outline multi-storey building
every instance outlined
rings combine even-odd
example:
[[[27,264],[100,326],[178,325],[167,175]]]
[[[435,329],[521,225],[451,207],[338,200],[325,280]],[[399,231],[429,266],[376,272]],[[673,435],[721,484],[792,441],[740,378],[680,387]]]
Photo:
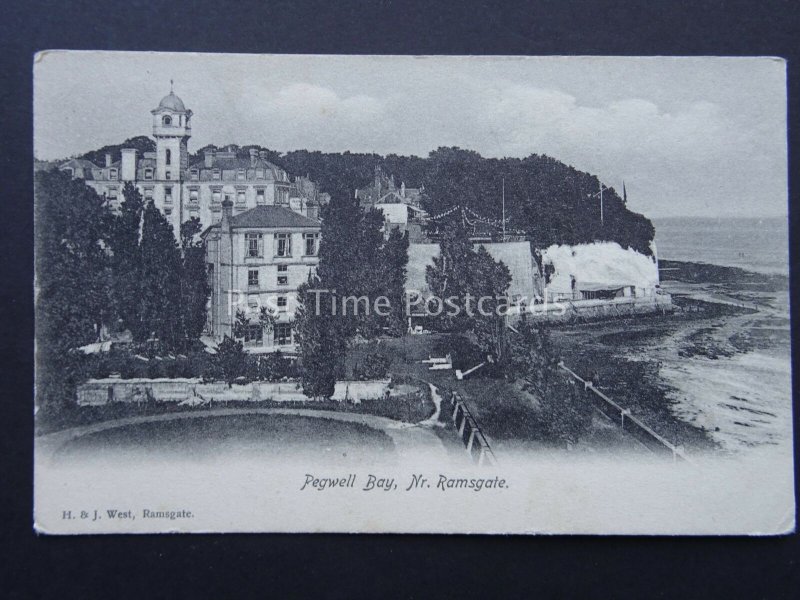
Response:
[[[251,351],[296,351],[296,346],[292,324],[297,304],[297,290],[315,270],[318,264],[320,222],[300,214],[284,206],[258,206],[234,215],[235,202],[228,199],[221,201],[221,221],[211,226],[202,234],[206,245],[207,267],[211,290],[208,313],[207,333],[219,342],[227,335],[233,337],[238,312],[243,311],[250,320],[243,337],[246,348]],[[272,329],[266,329],[259,322],[260,308],[268,309],[276,321]]]
[[[134,148],[122,148],[121,160],[113,162],[110,154],[106,154],[104,166],[99,166],[85,159],[73,159],[60,165],[59,169],[82,179],[101,195],[106,197],[112,209],[117,209],[122,199],[122,188],[126,182],[132,182],[147,200],[152,200],[178,232],[181,223],[197,216],[204,228],[221,220],[223,200],[232,201],[235,215],[257,206],[282,206],[313,219],[318,217],[318,207],[327,199],[309,179],[299,177],[292,180],[285,171],[268,161],[265,152],[251,149],[248,156],[242,157],[232,150],[207,150],[199,160],[191,161],[188,149],[193,114],[172,90],[152,111],[152,131],[156,148],[155,152],[144,152],[142,156]]]
[[[382,212],[385,220],[384,232],[387,238],[392,229],[398,229],[409,234],[409,238],[412,243],[422,243],[428,241],[423,231],[423,223],[426,217],[426,213],[421,206],[421,197],[425,188],[406,188],[404,181],[399,188],[395,184],[394,175],[387,177],[379,165],[375,169],[375,174],[373,184],[356,190],[355,196],[364,208],[376,208]]]

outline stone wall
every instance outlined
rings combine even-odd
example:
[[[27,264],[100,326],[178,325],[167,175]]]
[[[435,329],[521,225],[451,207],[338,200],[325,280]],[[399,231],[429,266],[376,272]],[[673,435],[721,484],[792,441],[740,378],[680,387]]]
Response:
[[[303,394],[302,387],[299,382],[256,382],[228,387],[227,383],[204,383],[198,379],[127,379],[109,378],[90,380],[78,387],[77,396],[79,406],[94,406],[103,405],[113,402],[188,402],[192,403],[269,400],[279,402],[297,401],[302,402],[311,400]],[[342,381],[336,383],[333,400],[358,403],[362,400],[383,397],[388,392],[390,380]]]

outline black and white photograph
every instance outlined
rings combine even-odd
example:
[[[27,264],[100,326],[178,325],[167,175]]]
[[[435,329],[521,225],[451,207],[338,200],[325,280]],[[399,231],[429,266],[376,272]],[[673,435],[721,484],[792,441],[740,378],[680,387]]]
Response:
[[[45,534],[254,532],[779,535],[795,529],[789,283],[786,62],[775,57],[432,56],[228,54],[45,50],[33,57],[35,386],[34,527]]]

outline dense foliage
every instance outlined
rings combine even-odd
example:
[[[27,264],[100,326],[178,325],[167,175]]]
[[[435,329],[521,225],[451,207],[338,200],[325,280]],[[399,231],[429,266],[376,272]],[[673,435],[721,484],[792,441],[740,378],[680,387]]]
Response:
[[[82,182],[54,169],[36,173],[36,237],[37,402],[41,405],[63,403],[73,397],[75,385],[87,377],[86,364],[77,348],[100,339],[104,328],[129,331],[135,344],[147,342],[165,352],[188,349],[200,335],[205,318],[205,307],[209,291],[205,275],[203,247],[198,240],[199,223],[190,220],[182,228],[182,245],[178,244],[171,226],[152,203],[145,203],[133,185],[127,183],[123,190],[125,201],[114,215],[103,198]]]
[[[155,152],[156,148],[155,143],[152,139],[146,136],[138,136],[127,139],[122,143],[103,146],[99,149],[88,152],[78,157],[82,159],[88,160],[100,167],[105,166],[105,155],[110,153],[112,162],[116,162],[121,160],[121,149],[135,148],[138,152],[137,154],[140,159],[145,152]]]
[[[320,261],[316,274],[298,290],[299,308],[296,318],[296,329],[302,355],[304,393],[315,398],[331,397],[337,375],[343,371],[343,361],[349,340],[357,336],[370,339],[384,333],[399,335],[405,331],[404,298],[405,271],[408,259],[408,236],[395,230],[386,238],[383,232],[384,220],[381,212],[374,209],[364,210],[352,196],[339,194],[332,197],[330,204],[324,208],[319,253]]]
[[[506,231],[518,233],[531,241],[535,248],[545,248],[553,244],[572,244],[596,241],[613,241],[649,255],[655,228],[647,218],[628,209],[624,198],[613,187],[603,188],[603,218],[601,223],[599,194],[601,183],[598,178],[548,156],[533,154],[524,158],[485,158],[476,152],[457,148],[442,147],[432,152],[426,157],[389,155],[384,157],[373,153],[325,153],[317,151],[300,150],[284,153],[267,150],[270,160],[293,175],[307,175],[332,195],[353,197],[356,189],[370,185],[374,179],[375,167],[380,165],[385,173],[394,175],[396,181],[410,187],[424,187],[423,204],[430,215],[438,215],[455,206],[466,206],[485,219],[500,223],[503,214],[502,199],[505,186]],[[257,146],[236,148],[243,158],[250,148],[265,149]],[[450,216],[449,221],[462,220],[462,213],[459,209]],[[502,228],[495,223],[492,233],[497,236]],[[433,226],[447,225],[448,219]]]
[[[504,300],[511,281],[511,275],[505,264],[492,258],[482,245],[476,250],[463,228],[454,228],[447,231],[440,241],[440,253],[426,269],[426,279],[431,292],[442,301],[443,306],[428,306],[429,310],[440,314],[433,316],[438,330],[458,332],[472,332],[485,355],[489,355],[497,362],[505,361],[508,353],[505,342],[505,322],[501,315],[505,307]]]
[[[36,396],[40,406],[56,404],[72,395],[82,376],[79,364],[69,350],[96,340],[103,323],[108,319],[109,295],[109,257],[104,247],[109,225],[109,219],[101,198],[81,181],[75,181],[65,174],[54,171],[38,173],[35,180],[35,266],[36,366]]]

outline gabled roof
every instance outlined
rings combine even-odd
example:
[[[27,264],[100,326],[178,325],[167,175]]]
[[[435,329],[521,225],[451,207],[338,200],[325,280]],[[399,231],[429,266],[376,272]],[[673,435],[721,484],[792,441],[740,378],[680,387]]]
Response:
[[[262,205],[253,208],[234,216],[230,220],[231,227],[236,229],[249,228],[295,229],[299,228],[318,229],[321,225],[319,221],[302,215],[292,210],[282,206]],[[206,232],[219,227],[219,222],[207,228]]]
[[[62,168],[70,167],[74,168],[76,167],[85,168],[96,169],[101,168],[90,161],[86,159],[71,159],[65,162],[58,166]]]

